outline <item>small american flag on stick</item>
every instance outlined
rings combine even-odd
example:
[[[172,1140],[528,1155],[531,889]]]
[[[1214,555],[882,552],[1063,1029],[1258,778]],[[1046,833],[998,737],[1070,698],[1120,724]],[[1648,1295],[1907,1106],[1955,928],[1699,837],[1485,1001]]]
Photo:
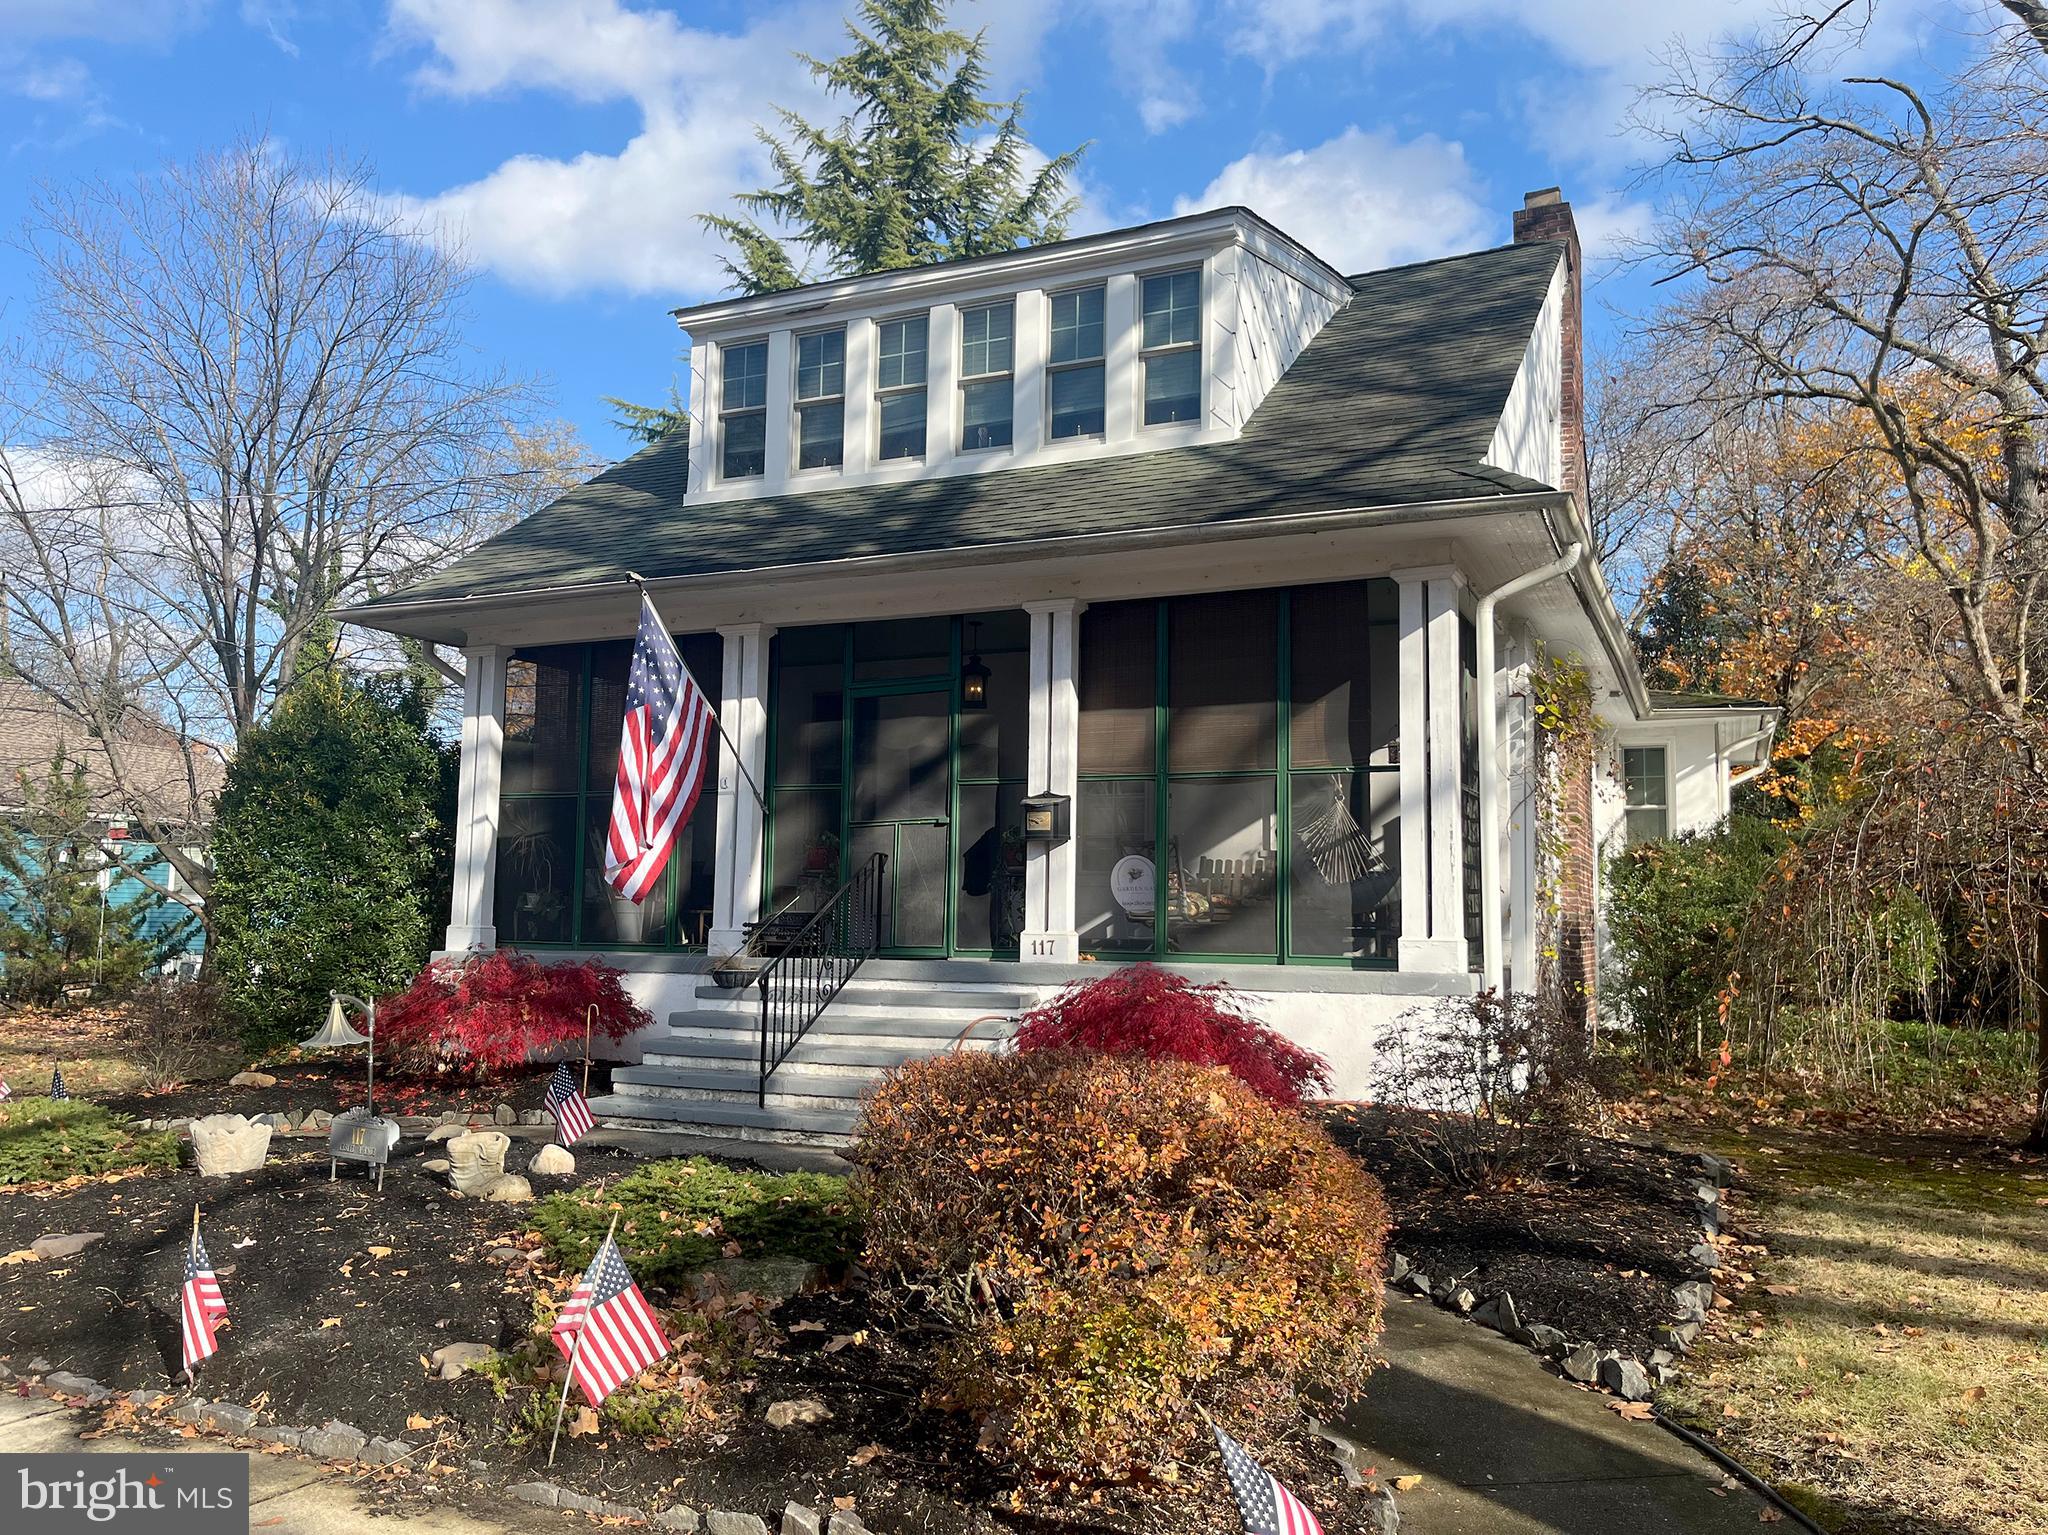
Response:
[[[564,1386],[550,1452],[551,1465],[570,1386],[580,1386],[593,1406],[666,1355],[670,1345],[646,1299],[631,1276],[613,1238],[618,1219],[614,1216],[611,1229],[563,1308],[551,1333],[555,1345],[569,1360],[570,1382]]]
[[[617,891],[638,903],[654,888],[667,864],[680,828],[687,823],[701,791],[718,720],[644,592],[631,664],[607,841],[605,878]]]
[[[0,1102],[3,1102],[11,1098],[13,1094],[11,1088],[4,1078],[0,1078]]]
[[[59,1100],[68,1099],[69,1095],[61,1073],[61,1066],[54,1066],[53,1071],[53,1077],[48,1096],[53,1100]]]
[[[1253,1459],[1245,1449],[1212,1423],[1222,1454],[1225,1468],[1248,1535],[1322,1535],[1322,1527],[1313,1514],[1280,1481]]]
[[[227,1309],[216,1277],[199,1232],[199,1211],[195,1205],[193,1227],[181,1293],[181,1303],[184,1365],[189,1377],[198,1362],[211,1356],[217,1349],[215,1329],[219,1321],[226,1318]]]
[[[567,1061],[558,1064],[544,1096],[544,1106],[554,1115],[561,1144],[566,1147],[572,1145],[594,1127],[594,1118],[587,1100],[579,1088]]]

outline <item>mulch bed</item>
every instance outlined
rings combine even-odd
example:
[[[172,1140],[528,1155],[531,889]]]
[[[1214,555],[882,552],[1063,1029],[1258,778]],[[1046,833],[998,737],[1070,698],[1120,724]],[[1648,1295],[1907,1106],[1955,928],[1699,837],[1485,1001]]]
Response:
[[[1568,1156],[1511,1186],[1484,1190],[1447,1186],[1399,1145],[1401,1120],[1416,1111],[1373,1105],[1338,1105],[1327,1113],[1328,1132],[1381,1180],[1397,1227],[1389,1247],[1436,1280],[1459,1279],[1482,1301],[1503,1290],[1512,1294],[1521,1322],[1556,1326],[1572,1340],[1641,1355],[1655,1347],[1651,1329],[1673,1319],[1672,1286],[1698,1276],[1686,1254],[1700,1239],[1693,1189],[1700,1176],[1692,1157],[1663,1147],[1588,1136],[1574,1137]]]
[[[180,1395],[178,1291],[194,1199],[203,1204],[203,1232],[231,1313],[219,1352],[200,1368],[200,1396],[259,1408],[264,1422],[315,1427],[334,1417],[369,1434],[433,1444],[402,1479],[380,1471],[372,1483],[393,1499],[435,1475],[444,1495],[476,1491],[458,1467],[479,1458],[497,1484],[543,1479],[611,1501],[652,1509],[675,1503],[759,1512],[773,1524],[789,1499],[829,1512],[843,1498],[877,1531],[1095,1530],[1185,1535],[1211,1531],[1234,1518],[1212,1454],[1174,1486],[1061,1501],[1038,1492],[1012,1507],[1014,1490],[978,1452],[965,1421],[924,1404],[932,1336],[876,1318],[855,1285],[796,1296],[771,1314],[778,1336],[750,1381],[726,1387],[726,1413],[673,1444],[610,1431],[563,1440],[555,1467],[545,1468],[546,1440],[518,1423],[534,1393],[518,1386],[502,1401],[487,1378],[431,1379],[423,1358],[449,1342],[511,1346],[531,1336],[535,1287],[545,1274],[520,1207],[459,1198],[417,1165],[437,1151],[409,1132],[392,1160],[381,1196],[359,1167],[332,1181],[318,1137],[280,1137],[259,1173],[214,1181],[183,1172],[120,1176],[65,1186],[0,1190],[0,1255],[57,1232],[105,1232],[77,1258],[0,1265],[0,1355],[19,1373],[36,1358],[117,1389],[168,1393],[142,1420],[163,1432],[183,1431],[162,1415]],[[348,1104],[354,1072],[321,1062],[263,1089],[214,1089],[132,1100],[122,1106],[156,1119],[232,1107],[241,1113]],[[1313,1492],[1330,1528],[1366,1527],[1366,1495],[1346,1491],[1320,1445],[1306,1436],[1260,1449],[1290,1486]],[[628,1153],[584,1143],[573,1178],[531,1178],[539,1195],[629,1170]],[[776,1430],[762,1420],[770,1402],[816,1396],[832,1411],[828,1422]],[[502,1082],[467,1107],[537,1103],[544,1072],[510,1090]],[[542,1140],[533,1132],[516,1138],[507,1170],[523,1172]],[[133,1429],[135,1411],[119,1398],[106,1410]],[[429,1096],[408,1108],[430,1113],[443,1101]]]
[[[216,1114],[258,1115],[320,1108],[334,1113],[364,1103],[367,1065],[361,1048],[354,1049],[250,1069],[277,1078],[274,1087],[236,1086],[224,1081],[184,1085],[166,1091],[110,1095],[97,1099],[108,1107],[142,1118],[165,1120]],[[538,1110],[554,1065],[548,1064],[509,1074],[475,1080],[456,1077],[425,1079],[380,1075],[377,1084],[378,1109],[383,1114],[438,1116],[449,1111],[486,1122],[499,1102],[521,1111]],[[610,1092],[611,1063],[592,1062],[589,1091],[594,1096]]]

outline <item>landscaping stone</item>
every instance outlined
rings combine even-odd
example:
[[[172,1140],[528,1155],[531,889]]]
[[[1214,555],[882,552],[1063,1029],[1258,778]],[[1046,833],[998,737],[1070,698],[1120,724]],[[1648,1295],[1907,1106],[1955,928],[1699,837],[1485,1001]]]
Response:
[[[774,1258],[732,1258],[717,1261],[699,1271],[692,1281],[692,1296],[700,1302],[717,1293],[733,1294],[750,1292],[777,1304],[801,1292],[814,1276],[815,1266],[800,1259]]]
[[[678,1532],[682,1535],[693,1535],[703,1521],[696,1510],[685,1504],[675,1504],[653,1514],[653,1523],[667,1530]]]
[[[215,1426],[226,1431],[245,1435],[256,1425],[257,1413],[251,1409],[233,1403],[216,1403],[211,1407],[208,1417]]]
[[[506,1488],[507,1495],[520,1501],[546,1508],[557,1508],[561,1489],[550,1483],[537,1481],[512,1485]]]
[[[39,1237],[31,1243],[31,1249],[40,1259],[55,1260],[73,1257],[90,1244],[103,1238],[104,1232],[87,1232],[71,1234],[52,1234]]]
[[[28,1373],[32,1375],[48,1374],[55,1366],[43,1356],[35,1356],[30,1361],[27,1367]]]
[[[1711,1242],[1701,1242],[1693,1246],[1689,1251],[1689,1257],[1700,1267],[1710,1272],[1720,1269],[1721,1262],[1718,1250]]]
[[[401,1461],[413,1453],[415,1447],[401,1440],[394,1440],[381,1437],[373,1437],[367,1443],[360,1458],[371,1464],[392,1464]]]
[[[138,1389],[126,1393],[126,1399],[132,1404],[139,1406],[146,1406],[155,1399],[155,1393]]]
[[[1308,1424],[1312,1432],[1327,1444],[1331,1455],[1338,1465],[1348,1487],[1355,1488],[1365,1485],[1366,1478],[1359,1468],[1360,1447],[1330,1425],[1311,1417]]]
[[[368,1436],[353,1426],[330,1419],[322,1428],[305,1432],[302,1436],[302,1447],[308,1453],[323,1459],[355,1460],[368,1442]]]
[[[1643,1367],[1635,1359],[1619,1358],[1605,1358],[1599,1364],[1599,1379],[1602,1386],[1627,1401],[1636,1402],[1649,1400],[1654,1393],[1653,1385]]]
[[[848,1511],[834,1511],[827,1526],[827,1535],[869,1535],[867,1528],[857,1516]]]
[[[547,1176],[572,1176],[577,1168],[573,1154],[558,1144],[550,1143],[541,1147],[530,1163],[529,1171],[533,1174]]]
[[[250,1430],[250,1437],[261,1443],[272,1444],[294,1449],[300,1448],[302,1431],[295,1427],[281,1426],[256,1426]]]
[[[1532,1323],[1523,1328],[1528,1345],[1550,1355],[1563,1351],[1568,1341],[1566,1335],[1559,1330],[1546,1324]]]
[[[506,1177],[504,1165],[511,1139],[499,1131],[481,1131],[455,1135],[444,1143],[450,1164],[449,1181],[457,1191],[466,1195],[484,1195],[493,1183]]]
[[[1504,1291],[1486,1300],[1472,1311],[1472,1316],[1475,1321],[1496,1331],[1512,1336],[1521,1331],[1521,1323],[1511,1294]]]
[[[517,1113],[510,1105],[500,1102],[495,1108],[492,1116],[495,1123],[501,1126],[517,1125]]]
[[[54,1371],[46,1376],[43,1383],[46,1389],[68,1396],[79,1396],[94,1397],[109,1394],[94,1380],[66,1371]]]
[[[210,1412],[211,1404],[199,1399],[193,1399],[179,1404],[171,1410],[170,1416],[176,1420],[196,1425],[204,1423]]]
[[[832,1415],[821,1401],[814,1398],[802,1398],[781,1401],[771,1404],[764,1415],[769,1426],[780,1429],[799,1424],[808,1424],[823,1421]]]
[[[555,1505],[558,1509],[595,1514],[601,1513],[603,1505],[601,1500],[565,1488],[558,1490]]]
[[[1426,1298],[1434,1294],[1430,1277],[1425,1273],[1411,1270],[1405,1277],[1404,1284],[1416,1294]]]
[[[708,1513],[705,1522],[708,1535],[770,1535],[765,1522],[758,1516],[750,1514],[724,1511],[713,1511]]]
[[[511,1174],[501,1176],[488,1185],[481,1197],[490,1202],[515,1203],[530,1202],[534,1196],[530,1182],[523,1176]]]
[[[303,1128],[314,1131],[325,1131],[331,1128],[334,1116],[329,1110],[317,1108],[308,1111],[303,1122]]]
[[[1370,1504],[1365,1528],[1369,1535],[1397,1535],[1400,1522],[1400,1513],[1394,1494],[1390,1489],[1382,1488]]]
[[[1654,1327],[1651,1336],[1660,1346],[1679,1352],[1689,1351],[1701,1331],[1701,1323],[1695,1319],[1671,1325]]]
[[[242,1115],[210,1115],[191,1121],[190,1134],[200,1175],[210,1177],[226,1176],[259,1170],[265,1163],[272,1132],[268,1124],[254,1123]]]
[[[1687,1281],[1675,1287],[1672,1292],[1678,1308],[1678,1317],[1681,1322],[1702,1322],[1711,1312],[1714,1302],[1714,1290],[1712,1285],[1703,1281]]]
[[[1574,1349],[1563,1358],[1561,1367],[1566,1377],[1584,1384],[1594,1384],[1598,1378],[1601,1353],[1589,1343]]]
[[[1398,1284],[1404,1280],[1410,1271],[1409,1260],[1403,1255],[1397,1252],[1392,1257],[1387,1283]]]
[[[1448,1303],[1461,1314],[1471,1314],[1476,1303],[1476,1297],[1471,1289],[1461,1286],[1452,1290]]]
[[[809,1507],[793,1502],[788,1502],[783,1512],[780,1527],[780,1535],[822,1535],[822,1522],[818,1513]]]
[[[1696,1159],[1698,1166],[1707,1179],[1718,1188],[1725,1189],[1733,1185],[1735,1177],[1735,1170],[1732,1163],[1721,1157],[1710,1153],[1700,1153]]]
[[[457,1380],[464,1372],[488,1361],[496,1356],[497,1351],[492,1345],[473,1342],[463,1342],[444,1346],[432,1352],[429,1359],[438,1372],[438,1378],[444,1380]]]
[[[243,1087],[266,1088],[277,1086],[277,1079],[273,1074],[255,1070],[245,1070],[229,1078],[229,1085]]]
[[[444,1110],[439,1117],[439,1123],[442,1125],[459,1127],[465,1124],[466,1116],[457,1110]]]
[[[285,1116],[272,1112],[258,1115],[253,1122],[259,1124],[267,1126],[275,1133],[282,1133],[288,1131],[290,1127],[290,1122]]]
[[[529,1109],[520,1112],[520,1122],[523,1126],[534,1127],[544,1126],[551,1122],[552,1117],[547,1111],[540,1109]]]
[[[490,1260],[498,1262],[513,1262],[521,1260],[525,1255],[521,1249],[511,1246],[499,1246],[491,1249],[486,1255]]]

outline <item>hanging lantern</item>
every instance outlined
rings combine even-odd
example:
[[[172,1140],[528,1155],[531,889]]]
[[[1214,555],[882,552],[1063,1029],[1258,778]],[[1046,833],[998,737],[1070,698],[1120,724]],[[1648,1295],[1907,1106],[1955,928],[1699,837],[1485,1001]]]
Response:
[[[987,706],[988,685],[991,677],[990,668],[982,662],[978,652],[978,622],[970,622],[970,651],[961,668],[960,702],[963,710],[985,710]]]

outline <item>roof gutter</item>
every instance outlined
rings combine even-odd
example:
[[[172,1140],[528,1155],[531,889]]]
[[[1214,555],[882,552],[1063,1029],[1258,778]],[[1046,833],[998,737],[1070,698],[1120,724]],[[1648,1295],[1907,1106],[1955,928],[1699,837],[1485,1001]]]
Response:
[[[1502,895],[1499,869],[1500,851],[1499,703],[1495,684],[1496,652],[1495,612],[1498,602],[1575,570],[1586,556],[1586,543],[1575,540],[1552,562],[1513,578],[1479,598],[1475,609],[1476,671],[1481,693],[1477,717],[1482,988],[1498,993],[1505,982],[1502,949]]]

